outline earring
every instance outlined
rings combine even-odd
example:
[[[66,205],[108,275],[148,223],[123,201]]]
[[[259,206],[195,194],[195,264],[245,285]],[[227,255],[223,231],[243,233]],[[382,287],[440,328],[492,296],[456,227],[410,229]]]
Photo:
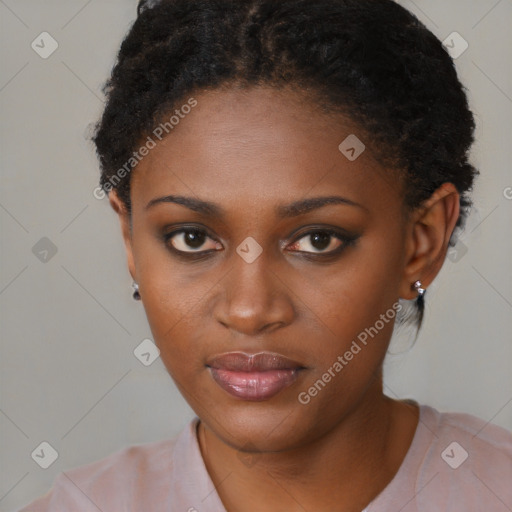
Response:
[[[139,285],[135,282],[133,282],[132,286],[134,290],[133,295],[133,299],[138,301],[141,300],[141,296],[139,292]]]
[[[413,286],[416,290],[418,293],[419,297],[423,297],[424,293],[425,295],[425,290],[422,286],[422,284],[420,280],[417,280],[414,284]]]
[[[394,355],[403,354],[407,352],[414,344],[418,336],[423,320],[425,309],[425,300],[426,290],[419,279],[411,285],[411,288],[416,290],[418,294],[415,299],[407,300],[400,299],[400,304],[402,307],[399,314],[397,314],[393,332],[393,336],[394,340],[392,342],[394,347],[398,346],[397,339],[402,346],[404,340],[408,341],[405,345],[406,349],[404,351],[398,350],[390,353]]]

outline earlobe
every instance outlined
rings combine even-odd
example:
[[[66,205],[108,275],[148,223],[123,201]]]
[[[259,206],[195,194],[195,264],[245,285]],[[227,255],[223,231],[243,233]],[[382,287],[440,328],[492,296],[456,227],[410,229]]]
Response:
[[[123,240],[126,252],[128,269],[133,280],[137,282],[135,268],[132,245],[131,223],[130,215],[123,201],[122,201],[114,190],[109,193],[109,203],[118,216],[120,222]]]
[[[458,219],[460,210],[460,196],[455,186],[450,183],[445,183],[436,190],[411,216],[411,220],[406,235],[406,255],[403,279],[400,292],[400,297],[408,300],[416,298],[418,293],[414,287],[414,283],[420,279],[423,288],[427,288],[439,272],[445,260],[450,239]]]

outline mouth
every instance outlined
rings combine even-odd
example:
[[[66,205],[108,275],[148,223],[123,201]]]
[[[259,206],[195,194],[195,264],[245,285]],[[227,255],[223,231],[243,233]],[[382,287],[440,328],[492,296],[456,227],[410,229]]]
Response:
[[[230,352],[215,357],[209,360],[206,365],[215,382],[223,389],[231,395],[237,398],[250,401],[261,401],[269,399],[288,387],[298,379],[299,373],[306,367],[279,354],[270,352],[262,352],[255,354],[248,354],[241,352]]]

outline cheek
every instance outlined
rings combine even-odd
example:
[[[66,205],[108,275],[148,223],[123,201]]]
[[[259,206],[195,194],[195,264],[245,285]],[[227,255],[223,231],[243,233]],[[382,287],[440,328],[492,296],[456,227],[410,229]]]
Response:
[[[328,293],[322,295],[317,289],[316,296],[309,295],[316,304],[311,307],[315,312],[315,321],[323,333],[322,337],[317,335],[315,350],[310,350],[312,361],[314,366],[309,384],[322,380],[329,382],[323,399],[332,399],[341,402],[348,398],[358,396],[381,367],[393,330],[394,319],[396,315],[392,294],[374,284],[368,272],[368,267],[362,266],[365,276],[360,276],[356,273],[346,279],[331,279],[328,283]],[[341,389],[344,399],[338,395]],[[351,279],[355,279],[355,284],[351,284]]]
[[[196,353],[190,345],[191,335],[198,324],[198,311],[201,301],[211,286],[206,279],[193,279],[184,264],[176,262],[171,256],[163,243],[146,233],[141,232],[135,237],[134,256],[138,281],[142,298],[142,302],[154,340],[161,352],[162,359],[169,370],[182,366],[190,371],[197,359],[190,355]]]

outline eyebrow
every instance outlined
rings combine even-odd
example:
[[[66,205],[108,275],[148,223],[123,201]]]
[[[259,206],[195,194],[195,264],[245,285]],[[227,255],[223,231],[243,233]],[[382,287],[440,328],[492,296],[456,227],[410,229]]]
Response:
[[[349,199],[339,196],[327,196],[323,197],[317,197],[304,199],[293,202],[287,205],[281,205],[276,208],[276,215],[282,218],[295,217],[325,206],[335,204],[340,204],[358,207],[367,210],[364,206]],[[158,204],[167,203],[172,203],[184,206],[196,212],[204,215],[218,218],[222,218],[225,214],[225,210],[217,204],[211,202],[189,197],[173,195],[168,195],[151,200],[146,206],[145,211]]]

